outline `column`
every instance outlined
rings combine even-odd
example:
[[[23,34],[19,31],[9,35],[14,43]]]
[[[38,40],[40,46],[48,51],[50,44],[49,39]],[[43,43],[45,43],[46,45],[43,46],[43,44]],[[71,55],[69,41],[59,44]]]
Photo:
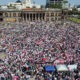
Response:
[[[43,12],[42,14],[42,22],[43,20]]]
[[[40,13],[40,17],[42,21],[42,13]]]
[[[26,12],[25,14],[25,23],[26,21]]]
[[[49,12],[49,21],[51,21],[51,12]]]
[[[38,19],[38,12],[37,14],[37,21]]]
[[[32,14],[32,22],[33,20],[33,12]]]
[[[35,12],[33,15],[33,19],[35,22]]]
[[[27,13],[26,15],[26,22],[27,20]]]
[[[40,13],[38,13],[38,20],[40,20]]]
[[[42,21],[43,19],[43,12],[42,14]]]
[[[38,19],[38,12],[36,15],[37,21]]]
[[[43,20],[45,20],[45,13],[43,13]]]
[[[40,21],[41,19],[41,13],[39,14],[40,16]]]
[[[25,12],[24,14],[24,22],[25,20]]]
[[[24,21],[24,13],[22,13],[22,21]]]
[[[35,12],[35,22],[37,19],[36,13]]]
[[[29,20],[29,13],[27,13],[27,20]]]
[[[32,13],[30,13],[30,19],[32,22]]]
[[[47,13],[45,11],[45,17],[44,18],[46,22],[46,15]]]
[[[29,14],[29,22],[30,20],[30,12]]]
[[[34,22],[36,18],[35,16],[35,12],[34,14]]]
[[[32,13],[30,13],[30,21],[32,21]]]
[[[55,17],[56,17],[56,13],[54,12],[54,22],[56,18]]]
[[[31,21],[31,13],[29,13],[29,21]]]

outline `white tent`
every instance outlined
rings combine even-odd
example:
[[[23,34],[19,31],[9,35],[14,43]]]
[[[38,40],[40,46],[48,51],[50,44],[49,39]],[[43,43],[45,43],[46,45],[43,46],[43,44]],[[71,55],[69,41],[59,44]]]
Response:
[[[63,64],[64,65],[60,64],[58,65],[56,65],[57,71],[68,71],[68,70],[67,66]]]
[[[58,59],[54,61],[54,64],[59,64],[57,63],[64,64],[65,60],[59,59]]]
[[[69,70],[72,71],[76,70],[77,68],[77,64],[72,64],[74,65],[68,65]]]

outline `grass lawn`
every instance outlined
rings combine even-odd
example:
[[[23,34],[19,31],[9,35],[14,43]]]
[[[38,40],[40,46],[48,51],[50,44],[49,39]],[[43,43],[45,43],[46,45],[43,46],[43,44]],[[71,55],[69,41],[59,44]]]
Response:
[[[80,23],[80,19],[72,17],[70,17],[69,20],[79,23]]]

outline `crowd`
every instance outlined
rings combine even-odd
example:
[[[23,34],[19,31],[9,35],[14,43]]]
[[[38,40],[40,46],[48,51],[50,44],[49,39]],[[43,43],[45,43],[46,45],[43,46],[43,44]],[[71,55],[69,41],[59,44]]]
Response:
[[[80,80],[80,75],[79,71],[80,69],[78,66],[78,73],[75,73],[74,76],[70,77],[71,79],[69,79],[69,75],[66,74],[64,78],[64,74],[62,78],[60,75],[62,75],[56,72],[51,75],[53,73],[47,73],[49,74],[44,73],[43,75],[39,73],[42,72],[40,69],[41,65],[42,64],[46,64],[44,63],[49,62],[55,63],[53,62],[57,59],[60,59],[66,61],[63,63],[68,64],[76,64],[80,65],[80,25],[76,23],[67,22],[63,25],[62,25],[58,23],[41,21],[37,21],[37,22],[28,23],[24,25],[25,24],[12,24],[11,26],[7,26],[3,28],[0,28],[0,51],[1,51],[5,52],[6,56],[5,58],[0,60],[0,76],[1,80],[16,80],[14,79],[21,80],[27,80],[31,77],[25,72],[25,68],[24,68],[26,65],[26,69],[27,71],[30,65],[30,69],[33,68],[34,68],[33,71],[35,72],[36,76],[35,80],[42,80],[40,75],[42,75],[45,79],[46,80]],[[49,78],[45,78],[47,75],[51,78],[47,79]],[[58,75],[53,75],[56,73]],[[75,76],[76,74],[77,78]],[[75,79],[72,79],[73,77]],[[40,64],[37,63],[42,63]]]

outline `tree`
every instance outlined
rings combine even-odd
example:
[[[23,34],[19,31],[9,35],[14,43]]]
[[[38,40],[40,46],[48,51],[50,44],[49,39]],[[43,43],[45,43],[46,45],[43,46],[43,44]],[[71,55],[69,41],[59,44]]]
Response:
[[[61,0],[61,2],[57,3],[51,3],[49,4],[49,8],[60,8],[60,10],[63,6],[64,5],[69,2],[66,0]]]
[[[10,7],[12,7],[12,4],[10,4]]]
[[[43,5],[40,6],[41,8],[45,8],[45,6]]]
[[[77,8],[80,8],[80,5],[78,5]]]
[[[49,7],[52,8],[60,8],[61,10],[62,6],[62,3],[59,3],[55,4],[50,4]]]
[[[36,6],[31,7],[34,8],[36,8]]]
[[[63,0],[63,3],[66,4],[69,2],[67,0]]]
[[[68,2],[67,0],[63,0],[63,9]]]
[[[14,9],[16,9],[16,6],[13,6]]]
[[[12,4],[11,4],[7,6],[9,10],[11,7],[12,9]]]

